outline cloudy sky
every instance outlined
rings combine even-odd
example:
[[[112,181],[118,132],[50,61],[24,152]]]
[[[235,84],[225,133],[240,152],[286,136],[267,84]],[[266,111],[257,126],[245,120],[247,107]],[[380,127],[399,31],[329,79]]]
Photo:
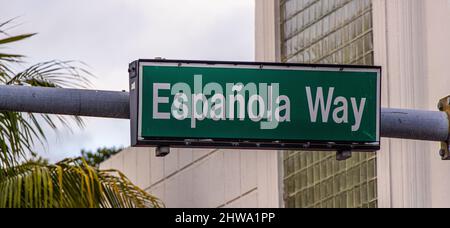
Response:
[[[38,1],[20,0],[9,1],[0,0],[0,22],[17,17],[14,29],[8,30],[10,34],[37,32],[37,36],[12,47],[7,51],[28,55],[26,60],[29,64],[54,59],[63,60],[79,60],[88,64],[90,71],[97,76],[93,81],[94,89],[111,90],[127,90],[128,86],[127,63],[140,58],[162,57],[170,59],[235,60],[250,61],[254,60],[254,0],[100,0],[42,0]],[[48,130],[49,138],[47,148],[37,147],[44,157],[49,157],[53,162],[69,156],[77,156],[82,148],[91,150],[104,146],[129,146],[129,120],[111,120],[95,118],[86,118],[87,126],[84,130],[75,128],[73,133],[63,130],[56,133]]]

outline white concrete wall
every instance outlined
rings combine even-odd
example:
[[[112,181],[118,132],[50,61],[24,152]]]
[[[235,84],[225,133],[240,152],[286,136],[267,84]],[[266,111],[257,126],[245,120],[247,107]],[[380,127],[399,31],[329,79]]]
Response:
[[[131,181],[150,193],[158,197],[169,207],[207,208],[226,207],[248,208],[261,207],[278,207],[279,205],[277,153],[272,151],[255,151],[192,149],[172,149],[170,154],[164,158],[157,158],[153,148],[128,148],[100,165],[102,169],[114,168],[122,171],[129,177]]]
[[[436,110],[436,106],[439,99],[450,94],[450,78],[446,68],[450,55],[450,9],[448,0],[373,0],[374,10],[374,28],[375,64],[383,66],[383,107],[406,108]],[[383,139],[382,148],[378,155],[378,188],[379,206],[384,207],[450,207],[450,197],[447,193],[450,189],[450,180],[446,175],[450,170],[450,162],[439,161],[439,143],[421,142],[406,140],[391,140]]]
[[[425,78],[428,82],[428,94],[427,109],[435,109],[438,100],[443,97],[450,95],[450,73],[449,69],[450,63],[450,0],[433,0],[431,1],[426,1],[424,12],[427,21],[426,34],[426,47],[427,65]],[[431,203],[431,207],[450,207],[450,182],[449,174],[450,174],[450,161],[441,161],[437,153],[439,146],[435,143],[430,143],[429,148],[430,185]]]

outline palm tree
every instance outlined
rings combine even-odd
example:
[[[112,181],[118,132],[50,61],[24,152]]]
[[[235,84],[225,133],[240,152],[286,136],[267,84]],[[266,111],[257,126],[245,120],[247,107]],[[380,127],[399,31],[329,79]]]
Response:
[[[42,160],[33,159],[36,155],[33,150],[33,145],[37,142],[44,144],[46,140],[43,123],[56,130],[61,125],[67,128],[71,127],[68,117],[53,115],[0,111],[0,208],[8,207],[27,208],[93,207],[107,208],[114,207],[159,207],[163,204],[157,199],[131,183],[121,172],[114,170],[101,170],[91,166],[82,158],[64,160],[55,164],[49,164]],[[5,46],[31,37],[36,34],[9,35],[7,31],[13,20],[9,20],[0,24],[0,84],[6,85],[69,88],[85,88],[90,86],[89,78],[93,76],[87,71],[83,69],[84,64],[74,61],[62,61],[54,60],[36,64],[19,71],[15,70],[24,66],[23,55],[3,53]],[[80,128],[84,126],[83,120],[79,117],[71,117]]]

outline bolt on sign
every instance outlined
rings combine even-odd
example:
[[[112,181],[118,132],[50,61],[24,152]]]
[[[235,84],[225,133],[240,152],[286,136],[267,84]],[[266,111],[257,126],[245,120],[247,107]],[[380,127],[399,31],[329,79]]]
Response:
[[[380,93],[381,67],[265,63],[155,60],[139,60],[130,64],[131,130],[131,146],[205,147],[224,148],[294,149],[319,150],[348,150],[367,151],[378,150],[380,146]]]

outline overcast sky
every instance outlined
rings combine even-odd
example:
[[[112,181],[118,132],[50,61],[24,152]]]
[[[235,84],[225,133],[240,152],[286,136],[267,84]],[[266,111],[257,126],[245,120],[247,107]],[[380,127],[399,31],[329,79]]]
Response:
[[[56,59],[61,60],[79,60],[85,62],[90,66],[89,70],[97,76],[93,81],[94,89],[111,90],[128,90],[128,78],[127,69],[128,63],[136,59],[160,57],[176,59],[229,60],[254,61],[254,0],[94,0],[41,0],[37,1],[21,0],[8,1],[0,0],[0,22],[17,17],[15,24],[20,24],[8,33],[17,34],[24,32],[38,32],[37,36],[12,47],[7,51],[28,55],[26,61],[30,63]],[[55,161],[71,156],[77,156],[82,148],[92,150],[104,146],[129,146],[129,121],[86,118],[87,125],[85,129],[75,129],[73,133],[66,131],[55,133],[48,131],[49,137],[47,149],[37,147],[43,156]]]

